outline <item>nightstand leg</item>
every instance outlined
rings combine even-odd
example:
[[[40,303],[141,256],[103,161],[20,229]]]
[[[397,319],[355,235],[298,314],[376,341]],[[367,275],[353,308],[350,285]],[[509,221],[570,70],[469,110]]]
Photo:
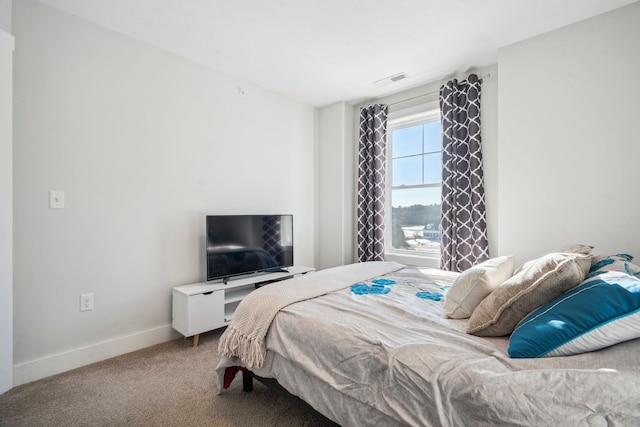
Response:
[[[193,336],[193,347],[196,347],[198,345],[199,337],[200,334],[197,334]]]

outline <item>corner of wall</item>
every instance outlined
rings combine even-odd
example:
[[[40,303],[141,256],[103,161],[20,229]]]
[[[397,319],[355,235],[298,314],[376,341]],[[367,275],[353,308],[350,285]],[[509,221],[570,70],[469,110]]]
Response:
[[[0,394],[9,390],[13,385],[13,240],[13,62],[14,38],[0,29],[0,341],[4,344],[0,345]]]
[[[355,216],[356,202],[356,185],[357,181],[356,172],[356,166],[357,162],[356,155],[356,149],[357,139],[355,118],[356,114],[356,110],[354,106],[347,103],[343,103],[343,115],[344,121],[343,128],[345,145],[344,146],[343,169],[345,173],[343,209],[344,227],[343,252],[343,264],[349,264],[355,262],[355,226],[356,220]]]
[[[317,167],[317,187],[318,191],[316,224],[318,228],[316,257],[318,268],[326,268],[345,264],[352,261],[353,200],[354,196],[353,167],[353,107],[343,101],[321,108],[318,113]],[[326,232],[331,229],[331,233]]]

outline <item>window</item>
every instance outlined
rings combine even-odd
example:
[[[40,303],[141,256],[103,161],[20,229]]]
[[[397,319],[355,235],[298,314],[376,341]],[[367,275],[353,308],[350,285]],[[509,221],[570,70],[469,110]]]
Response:
[[[438,109],[425,113],[389,120],[387,148],[388,168],[386,221],[386,254],[405,255],[432,258],[440,258],[442,157],[441,153],[441,121]]]

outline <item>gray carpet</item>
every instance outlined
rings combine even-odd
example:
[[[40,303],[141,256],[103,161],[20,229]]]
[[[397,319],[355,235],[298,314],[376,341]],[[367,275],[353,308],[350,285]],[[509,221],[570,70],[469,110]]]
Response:
[[[199,345],[194,349],[189,341],[178,339],[16,387],[0,396],[0,427],[25,426],[212,426],[328,426],[333,424],[297,399],[274,391],[254,380],[254,392],[242,392],[242,376],[238,374],[231,387],[221,395],[216,395],[214,371],[217,360],[217,343],[222,330],[200,335]]]

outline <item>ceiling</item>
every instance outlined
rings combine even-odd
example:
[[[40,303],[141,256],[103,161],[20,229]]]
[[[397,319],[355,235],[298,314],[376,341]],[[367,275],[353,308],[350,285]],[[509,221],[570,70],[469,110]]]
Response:
[[[210,67],[235,79],[239,85],[256,85],[315,106],[323,106],[339,101],[351,102],[377,97],[496,62],[498,48],[631,3],[636,0],[299,0],[38,0],[43,3]],[[402,72],[406,73],[406,79],[380,87],[372,82]]]

